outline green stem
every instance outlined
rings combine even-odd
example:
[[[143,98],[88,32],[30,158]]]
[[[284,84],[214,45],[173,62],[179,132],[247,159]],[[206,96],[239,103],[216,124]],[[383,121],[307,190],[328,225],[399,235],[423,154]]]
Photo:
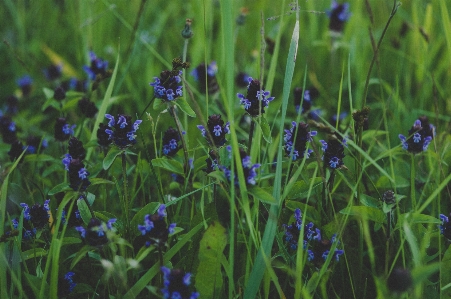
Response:
[[[181,140],[184,153],[185,161],[184,166],[185,174],[185,178],[189,177],[188,176],[189,170],[189,162],[188,151],[183,133],[183,130],[179,119],[176,112],[175,105],[171,105],[169,110],[175,121],[179,135]]]
[[[410,181],[411,189],[411,195],[412,209],[414,210],[416,209],[416,205],[415,188],[415,155],[413,154],[411,154],[411,183]]]
[[[124,186],[123,195],[125,212],[126,222],[126,235],[128,235],[129,230],[130,226],[129,217],[129,203],[128,190],[127,181],[126,162],[126,154],[124,151],[121,155],[122,161],[122,167]]]
[[[249,139],[248,148],[248,152],[249,156],[251,154],[251,150],[253,135],[255,127],[255,121],[252,117],[251,121],[249,133]]]

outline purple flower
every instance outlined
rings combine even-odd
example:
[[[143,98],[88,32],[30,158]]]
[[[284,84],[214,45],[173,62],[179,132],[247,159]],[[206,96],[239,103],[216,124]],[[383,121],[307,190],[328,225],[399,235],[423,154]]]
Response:
[[[19,204],[23,209],[24,220],[23,221],[23,235],[25,239],[29,239],[33,238],[36,234],[37,230],[43,229],[48,226],[50,216],[49,212],[50,208],[49,204],[50,200],[46,200],[43,205],[38,204],[34,204],[34,205],[30,207],[24,203]],[[18,223],[19,225],[18,219],[13,219],[13,225],[14,229],[18,229]]]
[[[208,88],[209,95],[215,93],[219,91],[219,86],[216,79],[217,65],[215,61],[213,61],[206,67],[204,63],[201,63],[198,67],[194,69],[191,73],[195,80],[199,82],[200,90],[204,94]]]
[[[265,113],[265,109],[274,98],[275,97],[269,97],[270,91],[265,91],[260,82],[249,77],[248,79],[249,85],[248,83],[247,94],[245,97],[243,94],[238,93],[237,96],[240,100],[240,104],[244,105],[245,110],[250,116],[255,117],[261,114]]]
[[[328,141],[320,140],[322,144],[323,155],[322,159],[327,166],[332,169],[338,169],[344,165],[343,158],[345,157],[344,150],[344,146],[346,146],[346,139],[343,139],[339,134],[333,134]]]
[[[182,89],[182,85],[178,85],[181,83],[181,77],[182,71],[172,71],[166,70],[161,72],[160,77],[154,77],[154,82],[149,84],[154,87],[154,96],[157,98],[162,99],[166,101],[172,101],[183,95]]]
[[[416,154],[423,152],[421,151],[426,151],[435,134],[435,127],[429,123],[427,117],[421,117],[415,121],[413,125],[409,132],[408,138],[401,134],[398,135],[401,141],[403,149],[404,149],[411,153]]]
[[[144,225],[138,225],[138,229],[141,233],[141,239],[147,247],[153,245],[161,248],[167,245],[167,241],[170,234],[174,233],[175,225],[177,224],[173,223],[168,226],[166,223],[166,218],[167,214],[165,208],[166,208],[164,204],[159,206],[157,213],[151,215],[149,214],[144,217]]]
[[[74,134],[74,129],[77,125],[72,125],[72,126],[68,124],[67,123],[65,118],[58,118],[55,124],[54,129],[54,136],[57,141],[64,141],[69,140],[70,136]]]
[[[89,52],[90,60],[90,64],[91,65],[82,67],[87,74],[90,80],[95,80],[98,74],[102,77],[105,77],[107,71],[108,63],[108,62],[97,57],[95,53],[92,51]]]
[[[334,0],[333,1],[331,7],[331,9],[327,11],[327,15],[328,15],[330,19],[329,28],[331,31],[338,32],[342,32],[344,28],[344,25],[351,15],[349,11],[349,3],[339,4]]]
[[[139,127],[143,120],[137,120],[132,124],[131,116],[121,114],[117,115],[117,121],[111,114],[106,114],[105,117],[109,120],[108,124],[109,128],[105,129],[105,133],[109,135],[109,138],[114,144],[123,149],[129,146],[136,144],[136,136],[135,134]]]
[[[191,292],[189,287],[191,283],[191,274],[178,269],[170,269],[166,267],[161,267],[161,269],[164,274],[164,288],[161,290],[163,294],[163,298],[168,299],[196,299],[200,296],[198,292]]]
[[[116,219],[110,219],[106,224],[95,218],[91,218],[86,229],[81,226],[75,228],[80,234],[80,235],[89,245],[93,246],[100,247],[104,245],[108,242],[107,231],[114,231],[112,224],[116,223]]]
[[[202,136],[206,138],[208,143],[211,143],[211,140],[213,140],[215,146],[219,147],[224,145],[227,141],[225,135],[230,133],[229,126],[229,122],[224,124],[224,122],[219,114],[216,114],[209,116],[207,124],[207,130],[204,126],[200,125],[197,126],[200,131],[202,132]],[[210,136],[206,135],[209,134]]]
[[[171,157],[175,156],[175,155],[181,147],[178,143],[181,139],[179,132],[175,129],[171,127],[169,127],[165,132],[163,136],[162,143],[162,150],[164,155],[167,156]]]
[[[246,182],[247,185],[255,185],[256,183],[257,172],[255,171],[262,165],[258,164],[253,164],[252,165],[250,156],[247,156],[246,152],[241,148],[240,149],[240,153],[244,175]],[[232,173],[230,169],[224,166],[223,165],[222,170],[229,181],[231,181],[231,173]],[[239,187],[238,173],[234,173],[234,181],[235,185]],[[231,154],[231,147],[227,147],[227,149]]]
[[[317,132],[308,130],[308,126],[305,122],[300,122],[297,131],[296,129],[297,127],[296,122],[292,122],[292,126],[290,130],[285,130],[285,137],[284,135],[285,146],[284,144],[286,154],[291,157],[293,161],[304,158],[304,154],[308,158],[312,150],[307,150],[306,148],[307,142],[312,141],[312,136],[316,136]]]

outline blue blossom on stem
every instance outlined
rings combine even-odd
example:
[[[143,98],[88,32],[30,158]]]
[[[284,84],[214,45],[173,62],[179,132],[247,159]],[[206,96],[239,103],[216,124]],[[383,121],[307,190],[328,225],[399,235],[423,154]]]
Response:
[[[161,290],[163,294],[163,298],[168,299],[196,299],[200,296],[198,292],[191,292],[189,287],[191,283],[191,274],[178,269],[170,269],[164,266],[160,268],[164,274],[164,288]]]
[[[284,135],[285,146],[284,144],[286,154],[291,157],[293,161],[300,159],[302,159],[305,155],[307,159],[313,151],[310,149],[306,150],[307,142],[312,141],[312,137],[317,135],[317,131],[308,131],[308,126],[305,122],[300,122],[297,131],[297,135],[296,132],[297,124],[293,120],[291,130],[285,130],[285,137]]]
[[[64,141],[69,140],[70,136],[74,134],[74,129],[77,125],[68,125],[65,118],[58,118],[55,124],[54,129],[54,136],[57,141]]]
[[[200,125],[197,126],[200,131],[202,132],[202,136],[206,138],[207,142],[211,143],[211,138],[213,141],[215,146],[218,147],[223,146],[227,141],[225,135],[230,133],[229,122],[224,124],[224,122],[219,114],[215,114],[210,116],[209,116],[207,124],[207,130],[204,126]],[[209,134],[210,136],[206,135]]]
[[[441,225],[439,226],[440,228],[441,234],[443,234],[447,239],[451,241],[451,222],[450,222],[448,217],[443,214],[440,214]]]
[[[174,223],[167,225],[166,220],[167,213],[166,213],[164,204],[159,206],[157,213],[151,215],[149,214],[145,215],[143,225],[138,225],[138,229],[141,233],[141,237],[144,241],[146,247],[153,245],[161,248],[167,245],[169,235],[175,232],[176,223]]]
[[[58,280],[58,297],[61,298],[65,297],[71,294],[75,288],[76,284],[73,280],[73,276],[76,274],[73,272],[67,272],[64,276]]]
[[[132,125],[131,116],[120,114],[117,117],[117,122],[113,115],[105,114],[105,117],[109,120],[108,125],[109,129],[105,129],[105,133],[109,134],[109,139],[112,140],[115,145],[122,149],[132,145],[136,144],[136,132],[139,128],[139,126],[142,122],[142,120],[136,120]]]
[[[324,154],[322,158],[324,162],[329,168],[334,169],[338,169],[344,165],[343,160],[345,156],[344,151],[344,146],[346,146],[346,139],[343,139],[340,135],[334,134],[328,141],[320,140],[322,145],[322,149]]]
[[[255,185],[256,183],[257,172],[255,171],[262,165],[258,164],[252,164],[250,156],[247,156],[246,152],[242,149],[240,147],[240,153],[242,164],[243,171],[247,186],[248,185]],[[225,175],[230,182],[231,180],[231,170],[223,165],[222,169]],[[235,185],[239,187],[238,173],[234,173],[234,181]],[[226,147],[230,154],[231,152],[231,147]]]
[[[327,11],[327,15],[328,15],[330,19],[329,28],[331,31],[338,32],[342,32],[344,28],[344,26],[346,22],[350,18],[351,14],[349,11],[349,3],[339,4],[334,0],[333,1],[331,7],[331,9]]]
[[[426,151],[435,134],[435,127],[428,122],[426,118],[423,117],[423,122],[421,119],[417,119],[412,127],[409,131],[408,137],[407,137],[399,133],[399,137],[401,141],[403,149],[411,153],[416,154],[423,152],[421,151]]]
[[[183,95],[182,89],[181,80],[182,71],[172,71],[166,70],[161,72],[160,77],[154,77],[154,82],[149,84],[154,87],[154,97],[167,101],[172,101]]]
[[[237,96],[240,100],[240,102],[244,107],[246,111],[250,116],[255,117],[261,114],[265,113],[265,109],[274,98],[275,97],[269,97],[270,93],[269,91],[265,91],[261,85],[260,81],[254,79],[250,77],[248,79],[249,85],[248,83],[247,94],[246,96],[238,92]]]
[[[86,241],[89,245],[93,246],[100,247],[106,244],[108,240],[107,232],[115,232],[113,225],[116,221],[114,218],[109,220],[106,224],[95,218],[91,218],[86,229],[82,226],[79,226],[75,228],[80,234],[81,238]]]
[[[84,192],[91,183],[88,178],[89,173],[86,169],[84,163],[79,159],[73,159],[67,154],[63,160],[63,164],[65,165],[65,169],[69,171],[69,186],[75,191]]]
[[[104,77],[107,71],[108,63],[108,61],[103,60],[97,57],[95,53],[92,51],[89,52],[90,61],[90,65],[88,66],[84,66],[83,69],[87,74],[90,80],[95,80],[97,75],[99,75],[102,77]]]
[[[177,142],[181,141],[181,137],[179,133],[175,128],[169,127],[165,132],[162,139],[162,150],[164,155],[167,156],[172,157],[181,149],[181,145]]]
[[[10,144],[14,143],[17,139],[16,130],[16,126],[14,121],[12,121],[11,117],[7,115],[4,115],[0,117],[0,133],[2,137],[4,143]]]
[[[316,88],[306,89],[305,92],[302,88],[298,87],[299,88],[295,88],[293,92],[294,96],[294,102],[296,110],[299,114],[299,110],[301,107],[301,102],[302,104],[302,108],[301,112],[302,114],[307,112],[311,109],[312,105],[312,100],[313,100],[319,96],[319,92]]]
[[[50,208],[49,204],[50,200],[46,200],[43,205],[38,204],[34,204],[34,205],[30,207],[24,203],[19,204],[23,209],[24,220],[23,221],[23,230],[24,228],[23,235],[24,239],[29,239],[33,238],[36,234],[38,230],[43,229],[48,226],[50,216],[49,212]],[[13,219],[12,222],[14,229],[18,229],[19,222],[18,219]]]
[[[22,95],[26,97],[27,96],[31,93],[32,89],[33,79],[28,75],[24,75],[26,76],[21,77],[18,79],[17,80],[17,84],[21,90],[22,91]]]
[[[219,91],[219,86],[216,79],[216,74],[218,69],[215,60],[206,67],[204,63],[202,63],[191,72],[191,74],[195,80],[199,82],[200,90],[204,94],[208,88],[208,94],[212,94]]]

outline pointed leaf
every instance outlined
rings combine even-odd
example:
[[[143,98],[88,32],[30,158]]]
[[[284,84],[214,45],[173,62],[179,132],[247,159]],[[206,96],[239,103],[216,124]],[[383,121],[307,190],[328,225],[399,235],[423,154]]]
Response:
[[[67,190],[72,190],[69,186],[69,184],[67,183],[61,183],[56,186],[49,191],[48,194],[50,196],[60,192],[69,191]]]
[[[341,214],[359,217],[372,221],[379,223],[385,223],[386,219],[386,215],[380,209],[364,206],[353,206],[344,209],[340,211]]]
[[[195,118],[196,116],[195,112],[193,110],[188,103],[184,98],[178,98],[175,102],[175,103],[183,112],[191,117]]]
[[[277,204],[277,202],[275,198],[269,193],[260,187],[254,186],[253,187],[248,189],[248,193],[250,194],[260,201],[265,203],[272,204]]]
[[[269,143],[272,143],[271,130],[269,125],[265,117],[262,116],[261,115],[259,124],[263,134],[264,139]]]
[[[115,147],[112,147],[108,152],[103,161],[103,166],[104,170],[106,170],[110,168],[110,167],[114,162],[117,156],[120,156],[118,155],[122,154],[123,150],[120,149]]]
[[[155,167],[159,167],[167,170],[174,173],[179,174],[184,174],[183,165],[179,162],[175,160],[164,158],[156,158],[152,160],[152,165]]]
[[[85,201],[86,200],[77,200],[77,204],[80,214],[81,217],[84,223],[87,225],[90,221],[93,216],[92,216],[88,206]]]

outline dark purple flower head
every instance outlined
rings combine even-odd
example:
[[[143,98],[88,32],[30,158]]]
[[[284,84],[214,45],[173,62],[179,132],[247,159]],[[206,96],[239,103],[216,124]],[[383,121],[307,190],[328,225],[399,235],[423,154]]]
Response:
[[[84,192],[91,183],[88,178],[89,173],[86,169],[84,163],[79,159],[73,159],[67,154],[63,160],[63,164],[67,167],[66,168],[69,172],[69,186],[75,191]]]
[[[426,151],[435,134],[435,127],[428,122],[427,119],[423,118],[423,122],[419,119],[417,119],[412,127],[409,131],[408,138],[401,134],[398,135],[402,143],[403,148],[411,153],[416,154],[423,152],[421,151]]]
[[[73,276],[76,274],[73,272],[68,272],[63,276],[65,277],[60,277],[58,281],[58,298],[62,298],[67,296],[71,294],[76,285],[73,280]]]
[[[200,296],[198,292],[191,292],[189,287],[191,283],[191,273],[186,273],[182,270],[176,269],[170,269],[164,266],[160,268],[164,274],[164,288],[161,290],[163,294],[163,299],[196,299]]]
[[[292,122],[292,126],[290,130],[285,130],[285,134],[284,138],[285,144],[284,146],[286,155],[291,157],[293,161],[304,158],[304,154],[308,158],[312,150],[306,150],[307,142],[312,141],[312,137],[317,135],[317,131],[309,131],[307,123],[300,122],[298,127],[295,122]]]
[[[387,286],[390,291],[397,293],[402,293],[406,291],[411,287],[412,287],[413,283],[412,275],[408,269],[400,268],[394,268],[387,280]]]
[[[97,140],[98,144],[102,147],[107,147],[111,144],[112,140],[110,139],[110,135],[105,131],[109,128],[108,125],[106,125],[102,123],[100,123],[97,132]]]
[[[31,207],[24,203],[19,204],[23,209],[24,220],[23,221],[23,235],[25,239],[29,239],[33,238],[36,234],[37,230],[40,230],[48,226],[50,215],[49,213],[50,209],[49,204],[50,200],[46,200],[43,205],[36,204]],[[13,225],[14,229],[18,229],[18,223],[19,225],[18,219],[13,219]]]
[[[18,140],[15,140],[11,145],[11,147],[8,153],[8,154],[10,157],[11,162],[12,162],[19,157],[22,153],[24,149],[23,143]],[[22,160],[18,162],[21,163],[23,159],[20,159]]]
[[[33,79],[28,75],[26,75],[18,79],[17,80],[17,84],[21,90],[24,97],[28,96],[31,93],[32,89]]]
[[[251,159],[251,157],[247,155],[244,149],[240,148],[240,153],[242,164],[243,171],[245,179],[247,185],[255,185],[256,183],[257,172],[255,171],[262,165],[258,164],[252,164]],[[222,170],[226,176],[229,181],[231,181],[231,178],[232,170],[224,166],[222,166]],[[239,182],[238,175],[236,172],[236,166],[235,168],[234,181],[235,185],[239,187]],[[231,147],[229,146],[228,145],[227,149],[231,154]]]
[[[108,124],[109,128],[104,131],[109,135],[109,137],[116,146],[123,149],[129,146],[136,144],[136,132],[139,128],[139,126],[142,122],[142,120],[136,120],[133,124],[130,116],[121,114],[117,115],[117,120],[111,114],[106,114],[105,117],[109,120]]]
[[[342,32],[344,28],[344,25],[351,15],[349,11],[349,3],[339,4],[334,0],[333,1],[331,7],[331,9],[327,11],[327,13],[330,19],[329,28],[331,31],[338,32]]]
[[[198,67],[194,69],[191,73],[195,80],[199,82],[200,90],[203,93],[205,93],[207,88],[209,94],[213,94],[219,91],[219,86],[216,77],[217,69],[217,65],[215,61],[213,61],[206,67],[204,63],[201,63]]]
[[[302,88],[298,87],[299,88],[295,88],[293,92],[294,96],[294,102],[296,110],[299,114],[299,110],[301,107],[301,102],[302,104],[302,108],[301,113],[305,113],[309,111],[311,109],[312,105],[312,101],[318,97],[319,96],[319,92],[316,88],[306,89],[304,92]]]
[[[11,95],[6,98],[6,111],[7,113],[12,115],[17,114],[18,110],[18,106],[19,100],[15,95]]]
[[[29,136],[28,136],[26,140],[27,152],[29,154],[36,154],[38,151],[38,149],[42,150],[46,148],[47,148],[48,144],[47,140],[42,138],[31,135]],[[42,143],[41,141],[42,139]]]
[[[47,80],[51,81],[56,80],[60,78],[62,74],[62,64],[57,64],[59,65],[51,65],[45,69],[43,71],[45,76]]]
[[[4,115],[0,117],[0,131],[4,143],[11,144],[17,140],[16,129],[15,121],[14,123],[11,118],[11,117],[7,115]]]
[[[72,90],[79,92],[86,92],[88,89],[88,81],[84,80],[79,80],[76,78],[72,78],[68,80],[63,82],[61,86],[67,91]]]
[[[182,146],[177,143],[181,140],[181,137],[176,129],[169,127],[165,132],[163,136],[162,143],[162,148],[163,154],[167,156],[172,157],[176,154],[181,147]]]
[[[207,174],[212,172],[216,170],[219,170],[219,166],[218,161],[219,157],[216,151],[212,150],[211,150],[207,159],[206,158],[206,163],[207,165],[205,169],[204,170]]]
[[[84,66],[83,68],[84,70],[87,74],[90,80],[95,80],[97,76],[98,75],[99,75],[103,78],[106,74],[108,65],[108,62],[97,57],[93,51],[90,51],[89,55],[90,57],[90,66]]]
[[[240,73],[239,72],[235,78],[235,82],[238,87],[242,88],[247,87],[249,83],[249,79],[250,77],[247,73],[241,72]]]
[[[70,155],[72,159],[78,159],[82,160],[84,159],[86,155],[86,151],[83,146],[83,143],[76,138],[71,136],[68,143],[69,143],[68,148],[69,155]]]
[[[53,98],[58,101],[61,101],[65,99],[66,97],[66,90],[62,87],[60,86],[56,88],[55,87],[54,94]]]
[[[167,245],[168,238],[170,234],[174,233],[174,230],[177,224],[173,223],[167,226],[166,219],[167,213],[166,215],[165,206],[163,203],[158,209],[157,213],[151,215],[149,214],[145,215],[143,225],[138,225],[138,229],[141,233],[142,238],[145,240],[145,245],[148,247],[152,245],[156,246],[161,248]]]
[[[451,240],[451,222],[450,222],[448,217],[443,214],[440,214],[440,218],[442,222],[441,226],[440,224],[440,228],[441,234],[443,234],[450,242]]]
[[[89,118],[93,118],[98,111],[98,109],[94,103],[87,98],[84,97],[78,101],[78,107],[82,113],[84,115]]]
[[[109,231],[114,232],[113,224],[116,222],[116,219],[110,219],[106,224],[95,218],[91,218],[86,229],[81,226],[74,228],[79,232],[81,237],[90,245],[93,246],[100,247],[108,243],[108,239],[107,232]]]
[[[211,143],[211,139],[213,139],[214,145],[218,147],[224,145],[227,141],[225,135],[230,133],[229,126],[229,121],[225,125],[223,120],[221,119],[221,115],[217,114],[209,116],[207,124],[207,130],[204,126],[200,125],[197,126],[200,131],[202,132],[202,136],[206,138],[208,143]],[[206,135],[209,134],[210,136]]]
[[[247,82],[249,82],[247,90],[247,95],[245,96],[239,93],[237,95],[240,100],[240,102],[244,107],[246,111],[250,116],[255,117],[261,114],[265,113],[265,109],[268,105],[275,97],[269,97],[270,93],[269,91],[265,91],[260,82],[249,77]]]
[[[320,140],[322,144],[322,149],[324,154],[322,159],[327,166],[332,169],[338,169],[344,165],[343,158],[345,157],[344,150],[344,146],[346,146],[346,139],[343,139],[339,134],[333,134],[328,141]]]
[[[154,87],[154,96],[165,101],[172,101],[183,95],[182,89],[182,85],[178,85],[181,83],[181,77],[182,71],[172,71],[166,70],[161,72],[160,77],[154,77],[154,82],[149,84]]]
[[[65,118],[58,118],[55,124],[55,129],[54,136],[57,141],[64,141],[69,140],[70,136],[74,134],[74,129],[77,125],[72,125],[72,126],[68,124],[67,123]]]

